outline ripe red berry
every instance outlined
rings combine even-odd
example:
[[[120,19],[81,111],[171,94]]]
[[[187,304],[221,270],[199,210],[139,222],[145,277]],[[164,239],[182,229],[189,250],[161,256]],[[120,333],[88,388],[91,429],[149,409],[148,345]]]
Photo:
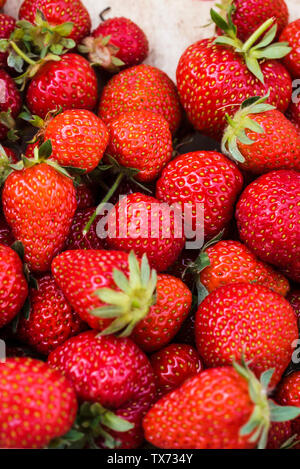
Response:
[[[284,64],[289,71],[293,78],[298,78],[300,75],[300,18],[286,26],[282,33],[280,37],[280,41],[284,41],[288,42],[292,50],[284,59]]]

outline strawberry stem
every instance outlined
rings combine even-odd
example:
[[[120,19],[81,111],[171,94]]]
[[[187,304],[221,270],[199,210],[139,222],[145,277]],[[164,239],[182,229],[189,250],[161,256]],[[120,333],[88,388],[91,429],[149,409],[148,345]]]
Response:
[[[244,53],[249,51],[249,50],[256,42],[261,36],[264,32],[266,32],[269,27],[274,23],[274,18],[270,18],[263,23],[250,37],[243,45],[242,50]]]
[[[28,57],[17,45],[14,41],[10,41],[10,43],[12,47],[19,56],[23,58],[22,59],[30,65],[35,65],[36,63],[36,62]]]

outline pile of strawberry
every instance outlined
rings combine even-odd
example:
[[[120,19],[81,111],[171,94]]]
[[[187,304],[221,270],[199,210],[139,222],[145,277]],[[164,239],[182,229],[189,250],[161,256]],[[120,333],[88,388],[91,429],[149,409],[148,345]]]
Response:
[[[299,366],[300,274],[300,99],[291,82],[300,77],[300,19],[289,25],[285,0],[226,0],[210,14],[216,25],[216,36],[194,43],[181,55],[177,70],[177,87],[164,72],[143,63],[149,52],[148,40],[142,30],[128,18],[103,18],[97,28],[91,32],[91,18],[80,0],[23,0],[17,20],[0,13],[0,179],[1,183],[0,248],[0,344],[6,344],[6,359],[0,362],[0,448],[136,448],[145,447],[205,449],[300,448],[300,370]],[[188,136],[195,130],[210,139],[194,143],[192,152],[184,153]],[[205,240],[201,249],[189,249],[199,226]],[[177,228],[185,224],[189,207],[189,233]],[[204,207],[203,220],[197,208]]]

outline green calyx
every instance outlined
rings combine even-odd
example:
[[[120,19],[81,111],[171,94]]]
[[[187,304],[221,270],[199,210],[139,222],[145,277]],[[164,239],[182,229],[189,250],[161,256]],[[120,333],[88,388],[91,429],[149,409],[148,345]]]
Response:
[[[226,113],[226,118],[228,125],[224,133],[222,141],[222,152],[235,162],[244,163],[245,159],[238,147],[238,142],[247,145],[252,145],[256,141],[249,138],[246,134],[247,129],[255,132],[259,134],[263,134],[265,129],[253,119],[250,116],[254,114],[258,114],[275,109],[275,107],[266,103],[269,96],[269,92],[265,97],[252,97],[243,102],[239,111],[232,118]]]
[[[89,313],[100,318],[110,318],[114,319],[112,322],[100,335],[118,334],[119,337],[125,337],[130,335],[137,323],[141,321],[148,313],[150,308],[156,301],[156,294],[157,274],[155,270],[150,268],[147,256],[143,254],[141,265],[132,250],[128,256],[129,274],[128,279],[123,272],[117,269],[113,270],[113,278],[116,286],[120,291],[113,289],[106,288],[98,289],[94,294],[106,305],[95,309]]]
[[[245,362],[243,357],[241,363],[233,362],[233,366],[238,373],[248,382],[249,390],[249,395],[254,405],[254,408],[249,420],[240,430],[240,433],[243,437],[249,435],[249,441],[253,443],[257,443],[257,449],[266,449],[269,430],[272,422],[282,422],[292,420],[300,415],[300,408],[291,406],[280,406],[276,404],[272,400],[268,398],[268,391],[271,379],[274,373],[274,368],[262,373],[259,381]]]
[[[211,9],[211,17],[213,21],[225,34],[224,36],[218,36],[215,40],[215,44],[232,47],[239,54],[244,58],[246,65],[250,72],[264,84],[264,77],[260,67],[260,61],[267,59],[280,59],[284,57],[292,50],[287,42],[280,42],[272,43],[276,36],[277,30],[277,25],[272,26],[274,22],[273,17],[264,22],[250,37],[245,43],[238,39],[237,34],[237,29],[232,20],[232,14],[235,10],[234,5],[230,4],[227,13],[227,21],[213,9]]]
[[[6,179],[13,170],[10,166],[10,161],[2,145],[0,143],[0,185],[2,185]]]
[[[92,66],[100,66],[113,73],[118,72],[121,66],[126,64],[116,56],[120,49],[114,45],[110,42],[111,36],[102,37],[102,36],[96,38],[89,36],[84,39],[82,44],[78,46],[78,50],[83,54],[87,54]]]
[[[134,428],[134,425],[126,420],[118,416],[98,403],[94,403],[84,402],[81,406],[78,413],[76,421],[72,429],[64,436],[51,442],[50,448],[55,449],[63,448],[74,449],[81,449],[87,447],[91,449],[98,449],[96,442],[99,438],[103,439],[104,446],[109,449],[115,449],[120,445],[119,441],[112,437],[108,430],[119,432],[126,432]]]
[[[18,132],[16,129],[16,122],[12,116],[11,109],[7,110],[9,111],[1,111],[0,114],[0,123],[4,125],[8,129],[7,133],[7,137],[11,142],[15,142],[19,139]]]

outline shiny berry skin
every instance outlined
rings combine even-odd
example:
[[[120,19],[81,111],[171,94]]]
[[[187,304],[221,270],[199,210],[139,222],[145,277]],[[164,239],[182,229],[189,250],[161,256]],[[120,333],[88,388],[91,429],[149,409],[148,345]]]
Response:
[[[88,331],[68,340],[49,355],[48,362],[51,367],[61,371],[73,385],[80,401],[97,402],[126,419],[135,423],[136,427],[140,427],[142,418],[155,399],[155,384],[154,375],[148,359],[133,341],[127,338],[117,338],[113,336],[97,336],[96,331]],[[135,437],[131,443],[131,448],[138,447],[144,439],[140,428],[134,428],[124,435],[114,433],[116,437],[128,439],[132,431]]]
[[[14,80],[10,76],[4,69],[0,69],[0,112],[10,112],[11,117],[14,119],[17,117],[21,109],[22,104],[20,92],[16,86]],[[8,129],[4,124],[0,123],[0,140],[4,140],[7,135]]]
[[[249,441],[249,436],[240,436],[240,430],[248,421],[253,411],[254,407],[249,395],[247,381],[243,378],[231,367],[223,367],[206,370],[187,380],[184,384],[174,391],[166,395],[153,406],[144,418],[143,425],[146,440],[157,447],[167,449],[254,449],[257,443]]]
[[[36,351],[44,355],[47,355],[58,346],[65,342],[68,338],[82,331],[84,325],[68,304],[62,292],[55,283],[54,279],[49,273],[38,279],[38,290],[31,289],[30,294],[30,315],[28,320],[23,315],[19,320],[17,332],[18,339],[32,347]]]
[[[80,183],[76,188],[77,209],[85,209],[93,207],[95,204],[95,198],[93,192],[89,186],[90,185],[88,185],[84,183]]]
[[[64,250],[89,249],[103,249],[104,240],[100,239],[97,233],[97,225],[101,218],[101,216],[96,217],[95,221],[91,225],[90,229],[86,235],[83,235],[83,231],[86,225],[96,209],[96,207],[92,207],[90,208],[77,210],[74,216],[70,230],[67,239],[65,243]]]
[[[0,13],[0,39],[9,39],[9,38],[11,34],[14,30],[16,26],[16,20],[12,17],[3,13]],[[0,52],[0,67],[6,68],[8,66],[7,64],[7,60],[8,54],[5,52]]]
[[[23,271],[23,265],[21,260],[17,253],[7,246],[0,244],[0,328],[9,323],[21,310],[28,294],[28,286]]]
[[[78,43],[85,37],[89,35],[91,27],[91,20],[88,12],[80,0],[55,0],[55,2],[52,0],[24,0],[19,11],[19,19],[28,21],[34,24],[37,10],[41,10],[48,22],[53,26],[59,25],[68,22],[73,23],[73,28],[71,33],[68,37],[72,39],[77,43]]]
[[[284,42],[288,42],[292,50],[283,60],[285,66],[291,74],[293,78],[298,78],[300,75],[300,18],[286,26],[282,33],[280,37],[280,41]]]
[[[113,45],[119,49],[115,56],[121,60],[125,65],[127,67],[135,66],[143,62],[148,55],[149,49],[148,41],[146,36],[139,26],[129,19],[122,17],[117,17],[104,20],[92,33],[94,38],[111,36],[110,37],[109,43]]]
[[[190,291],[182,281],[170,275],[158,275],[157,284],[157,298],[156,302],[150,309],[146,317],[139,322],[135,327],[131,336],[132,340],[146,352],[152,352],[160,349],[169,343],[177,333],[190,311],[192,300],[192,295]]]
[[[69,382],[58,372],[50,368],[47,364],[33,358],[8,358],[5,363],[0,363],[0,409],[1,413],[0,430],[0,447],[8,449],[36,449],[45,447],[55,438],[62,436],[68,432],[75,420],[77,409],[77,402],[75,393]]]
[[[300,371],[295,371],[295,372],[283,378],[277,390],[276,395],[276,401],[281,405],[293,406],[300,407]],[[300,435],[300,417],[292,421],[292,427],[293,433]]]
[[[204,39],[190,46],[189,46],[180,59],[177,69],[177,83],[180,99],[190,121],[194,128],[204,134],[217,139],[221,138],[226,123],[225,114],[233,115],[240,104],[249,97],[258,96],[264,96],[270,91],[269,103],[274,105],[280,112],[285,112],[291,99],[292,89],[291,78],[282,64],[278,61],[268,60],[261,64],[261,69],[265,79],[265,84],[261,83],[247,68],[241,56],[229,48],[213,44],[214,39]]]
[[[206,367],[213,367],[230,365],[233,359],[240,360],[243,352],[246,362],[250,361],[249,366],[259,379],[262,372],[275,368],[271,383],[272,388],[279,382],[291,359],[293,350],[292,343],[298,336],[297,320],[293,309],[285,298],[265,287],[255,284],[238,283],[221,287],[209,294],[200,305],[196,314],[195,331],[197,349]]]
[[[185,204],[192,204],[193,209],[192,220],[193,227],[195,228],[196,218],[196,204],[204,204],[204,234],[205,238],[210,238],[219,233],[231,219],[233,212],[233,208],[237,197],[242,189],[243,181],[242,175],[234,163],[220,153],[205,151],[199,151],[181,155],[170,162],[164,169],[156,187],[156,198],[169,204],[178,203],[182,206]]]
[[[107,153],[114,158],[123,166],[137,169],[140,171],[136,176],[137,180],[146,182],[151,181],[157,178],[161,172],[163,168],[171,159],[173,150],[172,145],[172,136],[167,122],[163,117],[148,111],[137,111],[122,114],[113,120],[109,122],[108,127],[110,135],[110,140]]]
[[[299,328],[300,330],[300,289],[296,289],[298,290],[293,290],[287,295],[287,299],[290,303],[294,310],[298,319]]]
[[[177,388],[187,379],[195,375],[201,371],[203,367],[197,351],[192,347],[188,345],[174,343],[153,354],[150,358],[150,362],[156,378],[157,392],[159,397],[161,397],[165,394],[172,391]]]
[[[284,274],[296,281],[300,281],[300,251],[299,242],[300,232],[299,219],[300,174],[291,170],[281,170],[271,172],[258,178],[244,190],[237,205],[236,216],[240,238],[254,254],[262,260],[274,265],[282,270]]]
[[[258,260],[247,247],[238,241],[224,240],[210,247],[205,251],[209,258],[210,265],[203,270],[200,274],[200,281],[209,293],[222,286],[234,283],[253,283],[263,285],[285,297],[289,290],[289,282],[283,275],[273,269],[268,265]]]
[[[269,432],[268,436],[268,440],[266,449],[279,449],[293,436],[292,425],[292,421],[288,421],[284,422],[272,422]]]
[[[185,242],[181,227],[181,217],[168,209],[170,208],[153,197],[137,193],[133,193],[128,195],[119,201],[109,213],[108,218],[107,243],[110,249],[122,250],[128,252],[132,250],[140,257],[145,253],[151,266],[159,272],[165,271],[169,266],[173,264],[178,257],[184,246]]]
[[[77,54],[68,53],[63,55],[60,61],[51,61],[44,64],[30,82],[26,95],[26,103],[32,114],[45,118],[48,112],[56,110],[60,107],[64,110],[73,109],[82,109],[93,110],[96,104],[98,92],[97,87],[97,81],[95,73],[87,60]]]
[[[5,182],[2,195],[3,211],[7,221],[11,227],[15,238],[23,243],[25,250],[25,260],[32,271],[43,272],[49,271],[52,259],[62,248],[67,237],[76,208],[76,193],[72,180],[57,171],[46,163],[42,163],[19,171],[15,171],[9,175]]]
[[[172,134],[176,131],[179,126],[182,114],[176,87],[169,77],[162,71],[149,65],[142,64],[123,71],[113,77],[104,88],[101,97],[99,107],[99,117],[106,123],[123,113],[130,111],[148,110],[164,117],[168,123]]]

